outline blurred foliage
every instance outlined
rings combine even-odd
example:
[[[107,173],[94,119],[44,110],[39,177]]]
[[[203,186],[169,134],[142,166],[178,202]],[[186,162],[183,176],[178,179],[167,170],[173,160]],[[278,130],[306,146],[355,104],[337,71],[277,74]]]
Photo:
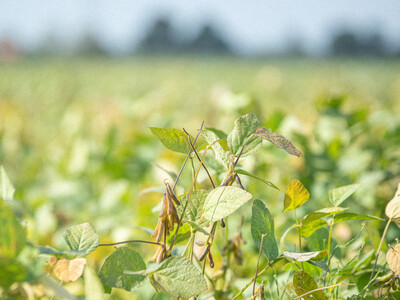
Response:
[[[16,218],[24,220],[27,239],[37,245],[66,249],[63,233],[71,225],[90,222],[99,234],[102,243],[132,239],[150,239],[149,228],[154,228],[157,221],[157,210],[152,210],[161,200],[165,179],[178,172],[184,156],[163,148],[146,127],[183,127],[194,136],[204,119],[206,126],[229,131],[235,119],[245,113],[255,111],[263,127],[287,136],[304,154],[303,160],[288,155],[272,145],[265,146],[255,157],[244,159],[242,163],[246,170],[275,184],[281,191],[268,188],[264,183],[242,177],[243,183],[255,198],[264,199],[275,221],[275,235],[279,238],[293,221],[288,214],[282,214],[285,187],[293,178],[298,178],[310,192],[312,198],[298,211],[303,215],[320,208],[328,202],[328,189],[360,182],[361,188],[346,203],[354,212],[383,216],[385,206],[400,180],[400,78],[398,61],[344,61],[294,60],[278,61],[238,60],[226,58],[184,58],[154,57],[129,60],[30,60],[0,65],[0,159],[16,189],[11,222]],[[240,279],[253,277],[258,250],[252,242],[242,246],[243,256],[249,260],[245,264],[233,266],[232,282],[240,289],[244,286]],[[133,294],[112,290],[112,299],[152,298],[147,282]],[[360,239],[371,242],[359,256],[376,247],[377,226],[385,226],[378,222],[362,231]],[[101,248],[87,256],[88,264],[98,270],[102,261],[113,249]],[[189,189],[191,178],[191,168],[186,168],[177,188],[178,196]],[[250,237],[250,210],[248,206],[239,210],[245,220],[242,231],[245,239]],[[75,295],[84,295],[83,278],[74,283],[65,284],[65,288]],[[156,249],[153,245],[134,244],[147,262]],[[348,240],[362,228],[350,222],[351,230],[346,226],[337,234]],[[21,258],[29,248],[28,243],[20,254],[12,256],[16,268],[25,268]],[[240,223],[240,216],[233,216],[228,223],[232,235]],[[335,255],[351,255],[359,251],[355,242],[346,253],[339,249]],[[398,233],[393,225],[388,232],[388,240],[393,241]],[[294,231],[286,236],[286,241],[298,241]],[[200,174],[200,186],[207,186],[206,174]],[[277,276],[277,282],[285,282],[288,274],[282,273]],[[214,258],[217,270],[222,264],[217,252]],[[36,272],[27,270],[27,276]],[[315,233],[325,235],[321,229]]]

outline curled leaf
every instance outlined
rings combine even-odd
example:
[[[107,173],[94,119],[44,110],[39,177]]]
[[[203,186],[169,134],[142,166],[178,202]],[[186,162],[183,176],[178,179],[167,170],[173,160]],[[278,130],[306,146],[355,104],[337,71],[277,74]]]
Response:
[[[77,258],[70,260],[65,258],[61,258],[55,261],[53,260],[55,259],[50,260],[50,265],[54,266],[53,267],[54,272],[59,279],[65,282],[72,282],[77,280],[83,274],[85,263],[86,265],[86,259],[84,258]]]
[[[272,132],[263,127],[259,126],[254,134],[254,135],[269,141],[279,148],[283,149],[284,150],[288,153],[295,156],[302,157],[303,156],[302,152],[295,147],[290,141],[278,133]]]
[[[395,247],[390,249],[387,254],[386,258],[390,268],[396,275],[400,275],[400,244],[397,244]]]
[[[393,199],[388,203],[385,210],[386,216],[390,219],[396,219],[400,218],[400,184],[399,182],[398,188]]]
[[[301,262],[305,262],[310,260],[319,261],[323,259],[326,255],[327,254],[327,250],[321,250],[323,251],[306,252],[300,253],[290,252],[284,251],[283,254],[286,257],[291,258],[297,261]]]

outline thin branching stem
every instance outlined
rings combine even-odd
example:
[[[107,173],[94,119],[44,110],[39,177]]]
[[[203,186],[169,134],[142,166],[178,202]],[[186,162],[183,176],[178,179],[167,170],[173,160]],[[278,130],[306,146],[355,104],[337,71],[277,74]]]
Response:
[[[370,283],[367,285],[370,286],[372,279],[374,275],[376,269],[377,263],[380,253],[383,242],[386,235],[387,231],[392,219],[390,218],[387,222],[383,233],[381,238],[380,242],[376,255],[376,257],[374,265],[370,278]]]
[[[163,245],[162,243],[158,242],[149,241],[143,240],[127,240],[129,241],[125,241],[117,242],[113,243],[99,244],[99,246],[111,246],[123,244],[130,243],[144,243],[156,245]]]
[[[241,295],[242,295],[245,290],[253,283],[254,279],[253,277],[236,295],[232,298],[232,300],[236,299]],[[256,278],[263,274],[264,272],[274,265],[275,262],[273,261],[263,269],[257,274]]]
[[[234,163],[235,167],[238,162],[247,144],[251,137],[253,137],[253,134],[249,136],[246,140],[241,150]]]
[[[194,178],[188,195],[187,200],[184,207],[181,215],[179,219],[179,221],[177,225],[177,228],[174,235],[168,250],[168,252],[170,252],[173,246],[177,236],[181,224],[183,220],[184,215],[188,206],[194,187],[196,181],[206,154],[209,148],[217,142],[218,142],[219,139],[218,139],[206,147],[202,158],[200,162],[200,163],[199,167],[198,167]]]
[[[188,132],[183,128],[183,130],[188,136],[188,138],[191,148],[197,157],[199,161],[200,163],[201,161],[201,159],[196,150],[194,146],[194,143],[192,143],[191,138]],[[208,170],[204,164],[203,162],[202,165],[207,174],[212,185],[215,190],[215,185],[210,174]],[[201,129],[200,130],[201,132]]]
[[[258,272],[259,264],[260,259],[263,245],[263,241],[264,237],[268,234],[266,233],[265,233],[261,235],[261,241],[259,249],[258,259],[257,261],[256,270],[254,278],[253,291],[252,295],[255,296],[255,289],[257,276]]]
[[[188,153],[183,164],[182,164],[181,168],[179,172],[172,188],[172,190],[173,192],[181,175],[184,167],[185,166],[187,161],[190,156],[192,149],[189,149]],[[203,121],[200,127],[200,129],[198,133],[195,138],[193,143],[195,144],[199,136],[201,131],[204,124],[204,121]]]

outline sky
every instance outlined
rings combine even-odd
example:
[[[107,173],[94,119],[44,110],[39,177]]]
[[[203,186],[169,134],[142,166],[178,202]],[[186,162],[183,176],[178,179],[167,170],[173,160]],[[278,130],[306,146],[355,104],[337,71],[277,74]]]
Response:
[[[106,48],[117,53],[127,51],[140,42],[157,16],[166,16],[183,37],[195,34],[202,24],[209,23],[213,24],[228,42],[240,53],[255,53],[278,50],[286,45],[289,40],[299,39],[309,53],[318,53],[327,49],[333,32],[341,29],[352,28],[365,33],[379,31],[394,48],[400,48],[400,0],[338,0],[332,1],[308,0],[190,0],[56,0],[0,0],[0,39],[5,37],[10,38],[27,50],[37,47],[52,34],[67,45],[76,42],[86,31],[94,34]]]

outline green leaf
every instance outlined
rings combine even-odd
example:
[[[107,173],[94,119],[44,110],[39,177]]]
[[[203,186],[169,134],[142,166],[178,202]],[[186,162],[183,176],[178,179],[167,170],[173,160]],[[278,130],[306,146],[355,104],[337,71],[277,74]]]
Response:
[[[26,278],[27,272],[26,268],[19,263],[19,262],[14,259],[10,259],[2,257],[0,257],[0,288],[2,287],[7,289],[8,288],[13,284],[16,282],[21,282],[25,280]]]
[[[173,151],[183,153],[187,153],[190,149],[190,145],[188,141],[188,137],[184,131],[172,128],[164,128],[150,127],[152,134],[159,140],[160,140],[165,147]],[[193,142],[193,137],[192,140]]]
[[[3,166],[1,164],[0,167],[0,198],[1,198],[5,201],[11,201],[14,199],[14,195],[15,189],[8,176]]]
[[[224,132],[218,129],[210,127],[205,127],[205,129],[214,133],[217,137],[218,138],[222,140],[227,140],[227,134]],[[230,148],[226,149],[228,151],[229,149]]]
[[[266,180],[258,176],[254,175],[250,173],[245,170],[241,169],[235,169],[235,171],[236,173],[251,177],[260,181],[266,184],[271,187],[276,188],[274,189],[280,190],[274,184],[269,181]]]
[[[296,225],[295,224],[290,227],[288,227],[282,235],[280,239],[280,248],[283,249],[281,250],[286,249],[285,243],[285,239],[288,234],[292,229],[296,228]]]
[[[305,262],[310,260],[319,261],[323,259],[326,255],[327,254],[327,250],[324,250],[320,251],[306,252],[300,253],[283,251],[283,256],[294,259],[295,260],[301,262]]]
[[[100,240],[98,235],[90,224],[88,222],[73,226],[67,229],[64,234],[64,238],[70,249],[74,251],[78,251],[85,250],[80,256],[84,256],[94,251],[98,247]]]
[[[120,247],[109,256],[106,259],[103,265],[100,270],[99,275],[102,282],[106,285],[112,287],[124,289],[128,291],[132,291],[137,287],[145,280],[146,276],[138,274],[126,274],[125,271],[134,272],[141,271],[146,269],[146,265],[143,260],[139,253],[132,249],[128,247]]]
[[[258,199],[254,201],[252,208],[251,227],[251,231],[254,242],[259,247],[263,233],[267,235],[263,239],[262,252],[267,256],[270,261],[273,260],[279,256],[279,252],[275,237],[274,230],[274,222],[272,216],[270,212],[263,202]]]
[[[245,191],[240,188],[231,186],[221,186],[211,191],[206,198],[203,210],[203,216],[208,220],[212,222],[219,220],[228,216],[234,212],[240,207],[247,202],[252,198],[251,194]]]
[[[300,221],[301,225],[301,233],[303,237],[309,237],[314,231],[327,225],[327,222],[321,219],[321,218],[325,217],[342,212],[348,209],[348,208],[335,207],[331,207],[329,208],[325,208],[311,213],[307,215]]]
[[[175,256],[167,259],[159,265],[159,267],[153,272],[149,274],[150,281],[157,291],[163,291],[175,298],[190,298],[198,295],[207,289],[207,284],[201,273],[186,257],[179,256]]]
[[[197,223],[187,220],[183,221],[188,224],[192,227],[193,230],[203,233],[203,234],[208,236],[209,235],[211,234],[208,232],[199,225]]]
[[[338,206],[344,201],[348,198],[356,191],[360,188],[361,184],[351,184],[353,185],[348,185],[332,189],[329,192],[329,200],[333,205]]]
[[[261,138],[269,141],[279,148],[283,149],[284,150],[288,153],[295,156],[301,157],[303,156],[302,152],[295,147],[290,141],[278,133],[272,132],[260,126],[256,129],[255,136],[257,136]]]
[[[103,286],[100,280],[95,272],[90,266],[86,265],[84,272],[85,288],[85,300],[98,300],[103,298],[104,290]]]
[[[306,237],[307,244],[308,248],[312,251],[318,251],[322,250],[327,249],[328,244],[329,232],[327,228],[321,228],[319,229],[314,231],[313,233]]]
[[[210,130],[204,128],[201,132],[201,136],[206,140],[209,145],[213,143],[211,147],[213,150],[215,154],[215,159],[222,165],[226,168],[228,168],[230,161],[228,154],[221,144],[220,141],[221,141],[220,137],[214,132]],[[220,139],[217,143],[214,142],[219,139]]]
[[[371,216],[367,215],[352,213],[342,213],[344,214],[335,215],[334,218],[334,223],[338,223],[343,221],[354,220],[373,220],[384,221],[383,219],[375,216]]]
[[[319,261],[310,260],[306,262],[312,265],[316,266],[320,268],[328,273],[330,273],[331,272],[328,265],[323,261],[322,260],[320,261]]]
[[[65,251],[61,250],[58,250],[52,247],[48,246],[36,246],[36,247],[39,251],[40,254],[51,255],[66,255],[83,256],[86,254],[86,250],[69,250]]]
[[[25,230],[16,218],[13,212],[4,202],[0,201],[0,260],[4,258],[14,258],[19,254],[26,244],[26,234]]]
[[[317,283],[315,281],[310,275],[303,271],[299,271],[294,274],[293,282],[295,289],[297,295],[300,296],[304,294],[313,290],[317,289],[318,287]],[[328,299],[322,290],[319,290],[302,297],[306,300],[326,300]]]
[[[175,240],[175,243],[178,244],[189,239],[191,235],[191,226],[187,224],[183,224],[180,228],[178,232],[177,236]],[[175,234],[176,229],[171,231],[167,238],[167,243],[170,244],[171,244],[173,237]]]
[[[239,155],[246,141],[251,135],[255,133],[260,123],[255,114],[253,113],[249,113],[236,120],[234,124],[234,128],[229,134],[227,139],[228,145],[233,155]],[[259,150],[262,144],[262,140],[257,137],[251,137],[247,143],[245,148],[242,153],[241,157],[245,157],[254,153]]]
[[[204,203],[206,198],[208,194],[206,190],[200,189],[198,190],[194,190],[191,195],[187,208],[185,212],[184,220],[188,220],[194,222],[202,215]],[[188,195],[187,193],[180,198],[179,199],[181,203],[181,205],[180,206],[176,206],[177,211],[179,215],[180,216],[183,211],[185,205],[187,201]]]
[[[297,208],[302,206],[306,201],[308,201],[310,195],[308,191],[300,181],[296,179],[293,179],[289,184],[285,192],[284,205],[283,213],[284,212],[289,210],[293,210]]]

